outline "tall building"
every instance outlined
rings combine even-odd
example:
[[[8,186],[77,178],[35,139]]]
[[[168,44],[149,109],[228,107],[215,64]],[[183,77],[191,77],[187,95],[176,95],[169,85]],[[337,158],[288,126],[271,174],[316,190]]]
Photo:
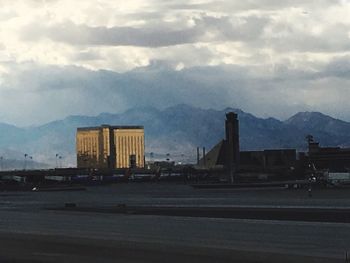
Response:
[[[143,126],[115,126],[103,125],[99,127],[94,127],[78,128],[76,136],[77,168],[97,168],[101,169],[128,168],[144,168],[144,130]]]

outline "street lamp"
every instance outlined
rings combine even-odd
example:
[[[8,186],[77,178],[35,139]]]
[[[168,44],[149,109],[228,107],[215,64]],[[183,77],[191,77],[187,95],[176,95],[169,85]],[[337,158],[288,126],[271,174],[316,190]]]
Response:
[[[63,157],[61,156],[57,157],[59,158],[59,168],[62,168],[62,161]]]
[[[24,170],[26,170],[27,162],[28,153],[27,155],[25,152],[24,156],[24,160],[25,158],[24,163]]]
[[[60,154],[56,153],[55,158],[55,164],[56,162],[55,168],[58,168],[58,159],[59,155]]]
[[[31,156],[29,156],[30,161],[29,164],[29,169],[33,169],[33,157]]]

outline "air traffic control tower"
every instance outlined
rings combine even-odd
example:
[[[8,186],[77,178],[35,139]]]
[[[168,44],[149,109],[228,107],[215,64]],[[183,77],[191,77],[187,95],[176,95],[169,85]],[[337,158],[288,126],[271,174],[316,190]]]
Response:
[[[208,169],[224,169],[229,183],[232,183],[236,181],[236,175],[238,170],[240,159],[239,134],[239,123],[238,116],[235,112],[230,112],[226,114],[225,127],[225,138],[215,145],[198,163],[199,166]]]
[[[226,114],[225,128],[226,130],[226,160],[225,164],[226,168],[228,171],[229,178],[228,178],[230,183],[233,183],[235,180],[235,176],[237,169],[238,171],[239,159],[240,150],[239,145],[239,123],[238,119],[237,114],[233,112],[230,112]]]

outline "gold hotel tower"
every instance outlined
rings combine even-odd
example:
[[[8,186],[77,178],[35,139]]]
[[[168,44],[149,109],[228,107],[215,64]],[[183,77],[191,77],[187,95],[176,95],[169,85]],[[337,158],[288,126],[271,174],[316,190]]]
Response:
[[[76,136],[77,166],[79,168],[115,169],[116,168],[144,168],[144,130],[143,126],[115,126],[103,125],[98,127],[94,127],[78,128]]]

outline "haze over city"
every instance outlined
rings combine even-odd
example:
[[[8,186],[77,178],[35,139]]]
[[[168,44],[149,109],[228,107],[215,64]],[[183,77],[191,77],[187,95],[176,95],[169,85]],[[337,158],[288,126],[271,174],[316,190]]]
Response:
[[[318,111],[349,121],[348,102],[350,98],[349,85],[349,46],[350,2],[345,0],[299,1],[163,1],[109,1],[105,0],[75,1],[62,0],[58,1],[5,1],[0,2],[1,31],[0,58],[0,121],[23,126],[39,124],[77,114],[96,115],[102,112],[121,112],[129,108],[152,105],[160,109],[182,103],[204,108],[222,109],[226,107],[235,107],[262,117],[272,116],[283,120],[300,111]]]

